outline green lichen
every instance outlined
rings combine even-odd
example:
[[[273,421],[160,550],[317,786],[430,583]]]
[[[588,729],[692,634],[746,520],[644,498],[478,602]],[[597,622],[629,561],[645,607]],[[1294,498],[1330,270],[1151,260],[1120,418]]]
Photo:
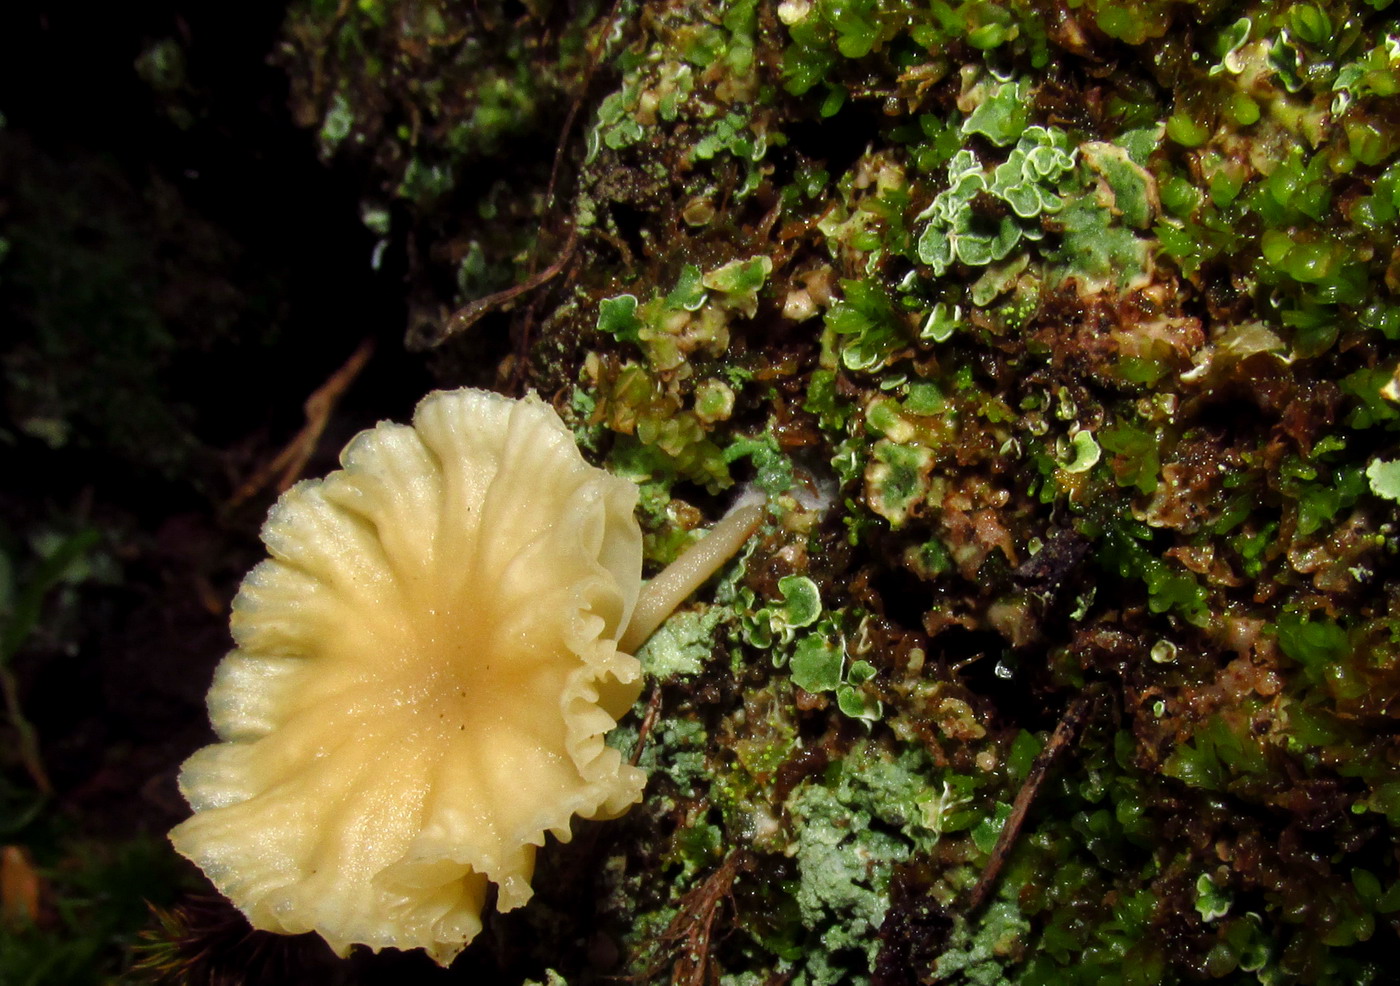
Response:
[[[1017,132],[1023,134],[1006,159],[992,167],[985,166],[971,149],[960,150],[947,165],[947,186],[919,217],[929,221],[918,238],[917,255],[938,277],[946,274],[954,263],[978,267],[1005,260],[1024,240],[1039,240],[1044,234],[1040,224],[1029,220],[1060,211],[1065,202],[1057,190],[1059,179],[1073,168],[1074,159],[1063,131],[1035,126]],[[978,211],[979,195],[1000,201],[1009,213],[997,216]]]
[[[937,976],[946,980],[982,986],[999,986],[1009,981],[1005,975],[1006,960],[1025,948],[1031,927],[1029,921],[1012,899],[994,901],[975,921],[958,920],[951,935],[947,949],[939,956],[934,968]]]
[[[935,459],[930,449],[917,445],[902,445],[881,439],[872,450],[871,464],[865,469],[870,509],[886,519],[895,527],[902,526],[920,506],[929,491],[929,476]]]
[[[679,676],[690,676],[700,673],[711,656],[716,630],[724,613],[722,609],[712,607],[699,612],[687,611],[672,616],[651,636],[637,654],[644,671],[652,677],[669,679]]]
[[[834,691],[840,686],[846,661],[843,642],[826,635],[834,633],[834,628],[828,626],[827,634],[815,633],[804,636],[795,648],[791,661],[791,671],[794,683],[810,692]]]
[[[913,752],[892,758],[867,743],[850,751],[840,768],[830,770],[820,783],[807,783],[790,799],[789,809],[800,823],[796,849],[799,879],[794,895],[807,935],[829,956],[857,955],[869,964],[878,948],[875,936],[889,905],[889,886],[893,868],[929,841],[918,803],[927,791],[927,760]],[[804,980],[814,984],[869,981],[860,969],[807,962]]]

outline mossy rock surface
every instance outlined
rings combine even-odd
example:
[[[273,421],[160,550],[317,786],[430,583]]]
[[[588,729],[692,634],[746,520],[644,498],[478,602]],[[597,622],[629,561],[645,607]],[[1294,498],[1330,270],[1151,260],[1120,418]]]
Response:
[[[444,382],[535,388],[559,407],[595,460],[640,482],[649,563],[664,565],[744,487],[768,497],[769,519],[756,543],[649,645],[653,708],[616,735],[653,773],[645,802],[576,857],[592,908],[571,910],[547,890],[537,916],[569,983],[612,977],[734,984],[1385,982],[1400,911],[1400,584],[1395,563],[1400,371],[1400,24],[1388,0],[1348,3],[736,1],[590,7],[380,3],[294,6],[283,56],[304,122],[319,129],[325,157],[362,169],[366,215],[393,250],[408,249],[415,343],[432,349]],[[994,886],[978,883],[1039,751],[1071,710],[1077,728],[1040,782]],[[447,312],[526,281],[530,290],[479,306],[470,328],[444,336]]]

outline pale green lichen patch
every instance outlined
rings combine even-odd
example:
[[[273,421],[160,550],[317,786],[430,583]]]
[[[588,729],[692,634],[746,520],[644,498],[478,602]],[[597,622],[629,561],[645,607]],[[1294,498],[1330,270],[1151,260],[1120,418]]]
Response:
[[[668,618],[636,653],[644,671],[650,676],[663,679],[694,675],[701,672],[713,653],[716,630],[725,613],[721,608],[708,607],[700,611],[685,611]]]
[[[800,575],[788,575],[779,580],[778,587],[782,601],[756,608],[750,599],[742,620],[746,640],[758,647],[767,648],[776,644],[783,648],[792,643],[798,630],[812,626],[822,614],[822,605],[818,586],[810,578]]]
[[[800,823],[795,849],[799,878],[795,898],[808,931],[827,953],[863,952],[868,963],[874,959],[878,946],[877,933],[889,905],[889,887],[893,869],[929,842],[919,802],[927,794],[929,763],[920,754],[909,753],[894,758],[867,743],[850,750],[839,769],[832,769],[820,783],[807,782],[789,801],[789,810]],[[866,976],[809,962],[804,981],[825,986],[838,982],[866,982]]]
[[[1014,901],[1002,898],[995,901],[974,920],[958,919],[950,936],[948,947],[937,959],[934,967],[936,976],[949,981],[963,982],[977,986],[993,986],[1007,982],[1004,972],[1008,960],[1024,951],[1029,943],[1031,923]]]
[[[1081,145],[1079,149],[1082,160],[1089,170],[1103,181],[1106,188],[1111,209],[1127,225],[1136,229],[1147,229],[1160,207],[1155,178],[1132,157],[1127,147],[1104,142],[1092,141]]]
[[[1066,473],[1083,473],[1093,468],[1101,458],[1102,449],[1095,439],[1093,433],[1086,430],[1081,430],[1074,433],[1069,440],[1069,455],[1061,466]]]
[[[964,135],[981,135],[997,146],[1006,146],[1016,141],[1026,130],[1030,120],[1030,84],[1025,80],[1002,82],[983,80],[962,95],[962,101],[976,104],[962,124],[961,130]]]
[[[1366,474],[1372,494],[1393,501],[1400,501],[1400,461],[1389,461],[1375,458],[1366,468]]]
[[[895,527],[901,526],[914,514],[929,492],[929,478],[934,459],[932,451],[923,446],[897,444],[884,439],[875,444],[870,463],[866,469],[867,500],[872,510],[887,520]]]
[[[794,649],[790,664],[791,675],[795,684],[809,692],[834,691],[841,685],[846,662],[846,657],[843,642],[819,632],[804,636]]]

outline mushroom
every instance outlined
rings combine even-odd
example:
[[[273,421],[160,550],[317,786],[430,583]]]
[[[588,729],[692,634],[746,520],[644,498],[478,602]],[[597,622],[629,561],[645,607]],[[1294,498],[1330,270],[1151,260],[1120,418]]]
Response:
[[[272,509],[261,534],[272,556],[251,570],[234,601],[231,627],[236,646],[219,664],[207,703],[219,742],[195,753],[183,766],[179,786],[195,812],[169,838],[258,928],[285,933],[318,932],[342,956],[354,945],[422,949],[444,966],[479,932],[489,883],[496,884],[499,910],[527,902],[536,851],[548,833],[567,843],[572,818],[614,818],[640,799],[646,776],[603,739],[641,692],[641,668],[630,652],[748,537],[760,518],[758,505],[740,507],[715,526],[721,537],[705,539],[643,590],[635,485],[586,463],[556,412],[534,395],[519,401],[468,389],[430,394],[417,406],[412,427],[383,422],[353,439],[341,455],[342,470],[291,487]]]

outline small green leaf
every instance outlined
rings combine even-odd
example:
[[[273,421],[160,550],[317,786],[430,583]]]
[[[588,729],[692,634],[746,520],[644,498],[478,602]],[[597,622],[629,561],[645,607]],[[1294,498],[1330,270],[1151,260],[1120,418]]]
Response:
[[[1352,650],[1346,629],[1322,615],[1315,620],[1295,612],[1280,615],[1276,629],[1279,646],[1285,655],[1302,665],[1313,680],[1321,680],[1328,672],[1351,656]]]
[[[1073,455],[1072,460],[1062,465],[1064,471],[1070,473],[1079,473],[1089,471],[1100,459],[1102,450],[1094,437],[1093,433],[1086,430],[1082,430],[1075,433],[1070,440],[1070,444]]]
[[[947,341],[961,324],[961,309],[956,306],[951,306],[944,302],[938,302],[933,307],[919,330],[919,339],[939,343]]]
[[[85,561],[85,556],[101,539],[99,531],[88,529],[67,537],[57,538],[51,548],[45,552],[42,561],[17,590],[12,590],[14,597],[4,614],[4,621],[0,623],[0,668],[4,667],[18,651],[39,623],[45,599],[50,591],[64,581],[73,578]]]
[[[1248,40],[1252,29],[1252,20],[1243,16],[1221,32],[1216,47],[1221,53],[1221,61],[1209,71],[1210,76],[1223,73],[1240,74],[1245,66],[1240,53]]]
[[[755,291],[762,287],[772,267],[771,259],[764,256],[749,259],[733,261],[703,276],[702,283],[706,287],[729,294],[737,294]]]
[[[1023,781],[1028,776],[1035,759],[1042,751],[1044,743],[1033,734],[1023,729],[1018,732],[1006,757],[1006,764],[1012,779],[1018,782]]]
[[[868,662],[861,660],[851,663],[847,673],[847,680],[853,685],[861,685],[875,676],[876,668]]]
[[[1017,140],[1025,131],[1029,122],[1030,108],[1028,85],[1020,81],[997,84],[982,103],[977,106],[963,123],[962,130],[965,135],[981,134],[997,146],[1006,146]]]
[[[822,611],[822,606],[819,589],[814,581],[808,577],[799,575],[790,575],[779,579],[778,588],[784,599],[781,609],[785,623],[791,627],[806,627],[816,622]]]
[[[790,665],[792,681],[799,687],[809,692],[816,693],[835,690],[841,683],[841,674],[845,655],[842,647],[819,634],[814,633],[803,637],[797,643]]]
[[[604,299],[599,303],[597,327],[599,331],[610,335],[619,341],[637,342],[642,324],[635,314],[638,306],[638,298],[628,293],[616,297]]]
[[[1201,874],[1196,881],[1196,909],[1204,921],[1213,921],[1228,914],[1231,903],[1231,898],[1228,892],[1216,887],[1209,874]]]
[[[975,827],[971,834],[972,839],[978,850],[985,854],[990,853],[995,847],[1007,820],[1012,812],[1012,805],[998,801],[992,817],[986,818]]]
[[[1372,461],[1366,469],[1366,475],[1372,493],[1380,497],[1394,501],[1400,501],[1400,460],[1386,461],[1378,458]]]
[[[920,261],[930,266],[936,276],[942,276],[952,264],[953,255],[952,242],[946,229],[931,223],[921,234],[917,242],[916,249]]]
[[[1288,10],[1288,21],[1293,32],[1302,40],[1308,44],[1322,47],[1332,40],[1333,27],[1327,13],[1315,5],[1303,3],[1295,5]]]
[[[819,369],[813,372],[810,378],[807,395],[803,405],[804,409],[817,415],[819,427],[831,430],[843,429],[851,413],[850,406],[840,399],[837,393],[835,371]]]
[[[849,5],[833,5],[834,16],[832,22],[837,34],[837,48],[844,57],[851,59],[863,57],[872,50],[878,37],[878,24],[868,19],[866,11],[853,4]]]
[[[1238,92],[1230,97],[1228,104],[1228,111],[1237,124],[1244,126],[1249,126],[1257,122],[1260,117],[1260,108],[1258,103],[1245,93]]]
[[[701,270],[693,264],[688,264],[683,267],[675,288],[666,297],[666,307],[673,310],[695,311],[702,307],[707,296],[702,280]]]
[[[850,717],[870,722],[879,719],[883,711],[882,703],[866,696],[850,684],[841,684],[837,690],[837,704],[842,713]]]
[[[846,90],[840,86],[831,86],[818,112],[822,118],[828,118],[837,114],[845,103],[847,96]]]
[[[907,396],[901,405],[902,409],[910,414],[920,416],[933,416],[947,413],[949,409],[947,401],[940,386],[936,383],[929,381],[914,381],[907,385]]]
[[[1186,147],[1197,147],[1204,143],[1209,137],[1209,130],[1203,125],[1198,123],[1182,113],[1178,112],[1169,118],[1166,125],[1166,134],[1173,141]]]

